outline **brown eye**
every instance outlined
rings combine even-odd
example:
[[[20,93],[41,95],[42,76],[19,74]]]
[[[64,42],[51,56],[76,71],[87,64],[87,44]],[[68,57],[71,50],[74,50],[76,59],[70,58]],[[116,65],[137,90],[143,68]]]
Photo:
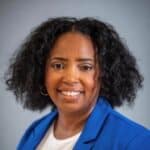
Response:
[[[80,68],[81,71],[89,71],[93,69],[93,66],[91,65],[81,65]]]
[[[60,63],[55,63],[51,65],[52,68],[56,70],[60,70],[64,69],[64,64]]]

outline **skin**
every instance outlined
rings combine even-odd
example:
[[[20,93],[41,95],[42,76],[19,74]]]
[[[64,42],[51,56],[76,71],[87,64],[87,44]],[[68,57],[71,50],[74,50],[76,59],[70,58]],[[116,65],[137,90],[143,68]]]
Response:
[[[98,95],[100,88],[100,81],[98,81],[100,71],[95,59],[95,52],[93,44],[90,38],[87,36],[77,32],[67,32],[59,37],[56,41],[50,53],[46,63],[45,80],[45,85],[48,93],[53,102],[56,106],[58,110],[58,117],[55,122],[54,127],[54,133],[55,137],[59,139],[63,139],[72,136],[82,130],[84,124],[96,103]]]

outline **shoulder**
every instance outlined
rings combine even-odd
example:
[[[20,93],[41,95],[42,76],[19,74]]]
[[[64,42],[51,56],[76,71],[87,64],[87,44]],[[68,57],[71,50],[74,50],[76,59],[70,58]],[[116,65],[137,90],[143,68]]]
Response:
[[[104,149],[108,150],[109,149],[114,150],[118,149],[123,150],[128,150],[143,149],[145,150],[150,149],[150,131],[144,127],[138,124],[124,116],[117,112],[113,109],[112,108],[106,99],[101,97],[97,103],[96,104],[92,112],[87,121],[80,137],[75,148],[77,147],[77,149],[82,147],[83,150],[89,146],[93,148],[95,150]],[[87,145],[86,145],[82,143],[87,143]]]
[[[52,122],[55,117],[57,113],[57,111],[53,111],[51,112],[39,119],[33,122],[27,129],[23,135],[17,147],[18,150],[22,149],[22,147],[24,147],[30,143],[32,143],[33,139],[39,139],[40,141],[40,138],[45,132],[49,126],[51,122]]]
[[[134,121],[121,114],[120,113],[113,109],[112,108],[109,114],[108,118],[111,124],[113,124],[118,127],[122,129],[124,129],[124,133],[127,129],[127,131],[132,130],[132,134],[133,133],[137,134],[135,133],[145,132],[145,131],[149,132],[149,130],[145,127],[138,123],[137,123]]]
[[[112,139],[119,145],[119,144],[124,146],[122,147],[125,147],[125,149],[137,149],[141,148],[146,149],[144,150],[150,149],[150,130],[147,129],[141,125],[131,120],[124,116],[112,109],[110,109],[110,112],[106,119],[105,125],[104,129],[111,138]]]

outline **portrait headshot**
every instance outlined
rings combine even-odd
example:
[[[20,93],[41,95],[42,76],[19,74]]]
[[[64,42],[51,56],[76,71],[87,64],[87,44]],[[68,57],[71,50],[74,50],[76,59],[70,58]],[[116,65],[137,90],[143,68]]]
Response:
[[[60,2],[56,1],[39,1],[36,3],[32,0],[28,2],[11,1],[11,3],[3,2],[3,7],[1,11],[2,25],[1,29],[2,33],[1,38],[1,87],[1,148],[5,150],[9,149],[26,150],[109,150],[135,150],[139,149],[150,150],[150,127],[148,91],[150,82],[148,65],[149,43],[149,20],[145,17],[149,16],[148,2],[144,1],[138,1],[135,3],[128,1],[121,2],[115,1],[115,6],[113,2],[97,1],[85,1],[81,2],[77,1]]]

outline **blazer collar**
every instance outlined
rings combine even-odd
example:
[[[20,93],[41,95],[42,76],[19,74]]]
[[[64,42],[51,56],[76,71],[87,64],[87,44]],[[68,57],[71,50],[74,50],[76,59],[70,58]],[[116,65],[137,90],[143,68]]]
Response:
[[[76,150],[78,150],[82,148],[83,149],[89,150],[92,146],[94,144],[92,144],[97,137],[97,136],[100,132],[104,123],[104,122],[107,117],[109,113],[111,108],[110,104],[106,101],[104,97],[100,97],[97,102],[97,104],[96,104],[94,109],[93,110],[86,123],[81,135],[76,144],[74,148]]]
[[[50,126],[53,122],[53,121],[56,117],[58,114],[57,110],[55,110],[51,112],[47,115],[41,119],[35,122],[34,127],[30,130],[32,130],[32,133],[30,137],[26,148],[24,149],[36,149],[36,148],[43,138]]]
[[[106,118],[109,112],[110,108],[110,106],[106,100],[102,97],[100,97],[97,102],[95,106],[86,123],[81,135],[80,136],[74,148],[75,150],[82,149],[80,148],[81,146],[83,150],[84,149],[89,150],[92,145],[92,142],[90,141],[94,141],[96,138],[101,129]],[[50,113],[46,116],[40,120],[37,121],[32,129],[32,136],[30,136],[30,140],[28,142],[28,146],[32,147],[31,146],[31,145],[35,148],[40,142],[44,136],[49,127],[58,114],[57,110],[54,110],[54,111]]]

